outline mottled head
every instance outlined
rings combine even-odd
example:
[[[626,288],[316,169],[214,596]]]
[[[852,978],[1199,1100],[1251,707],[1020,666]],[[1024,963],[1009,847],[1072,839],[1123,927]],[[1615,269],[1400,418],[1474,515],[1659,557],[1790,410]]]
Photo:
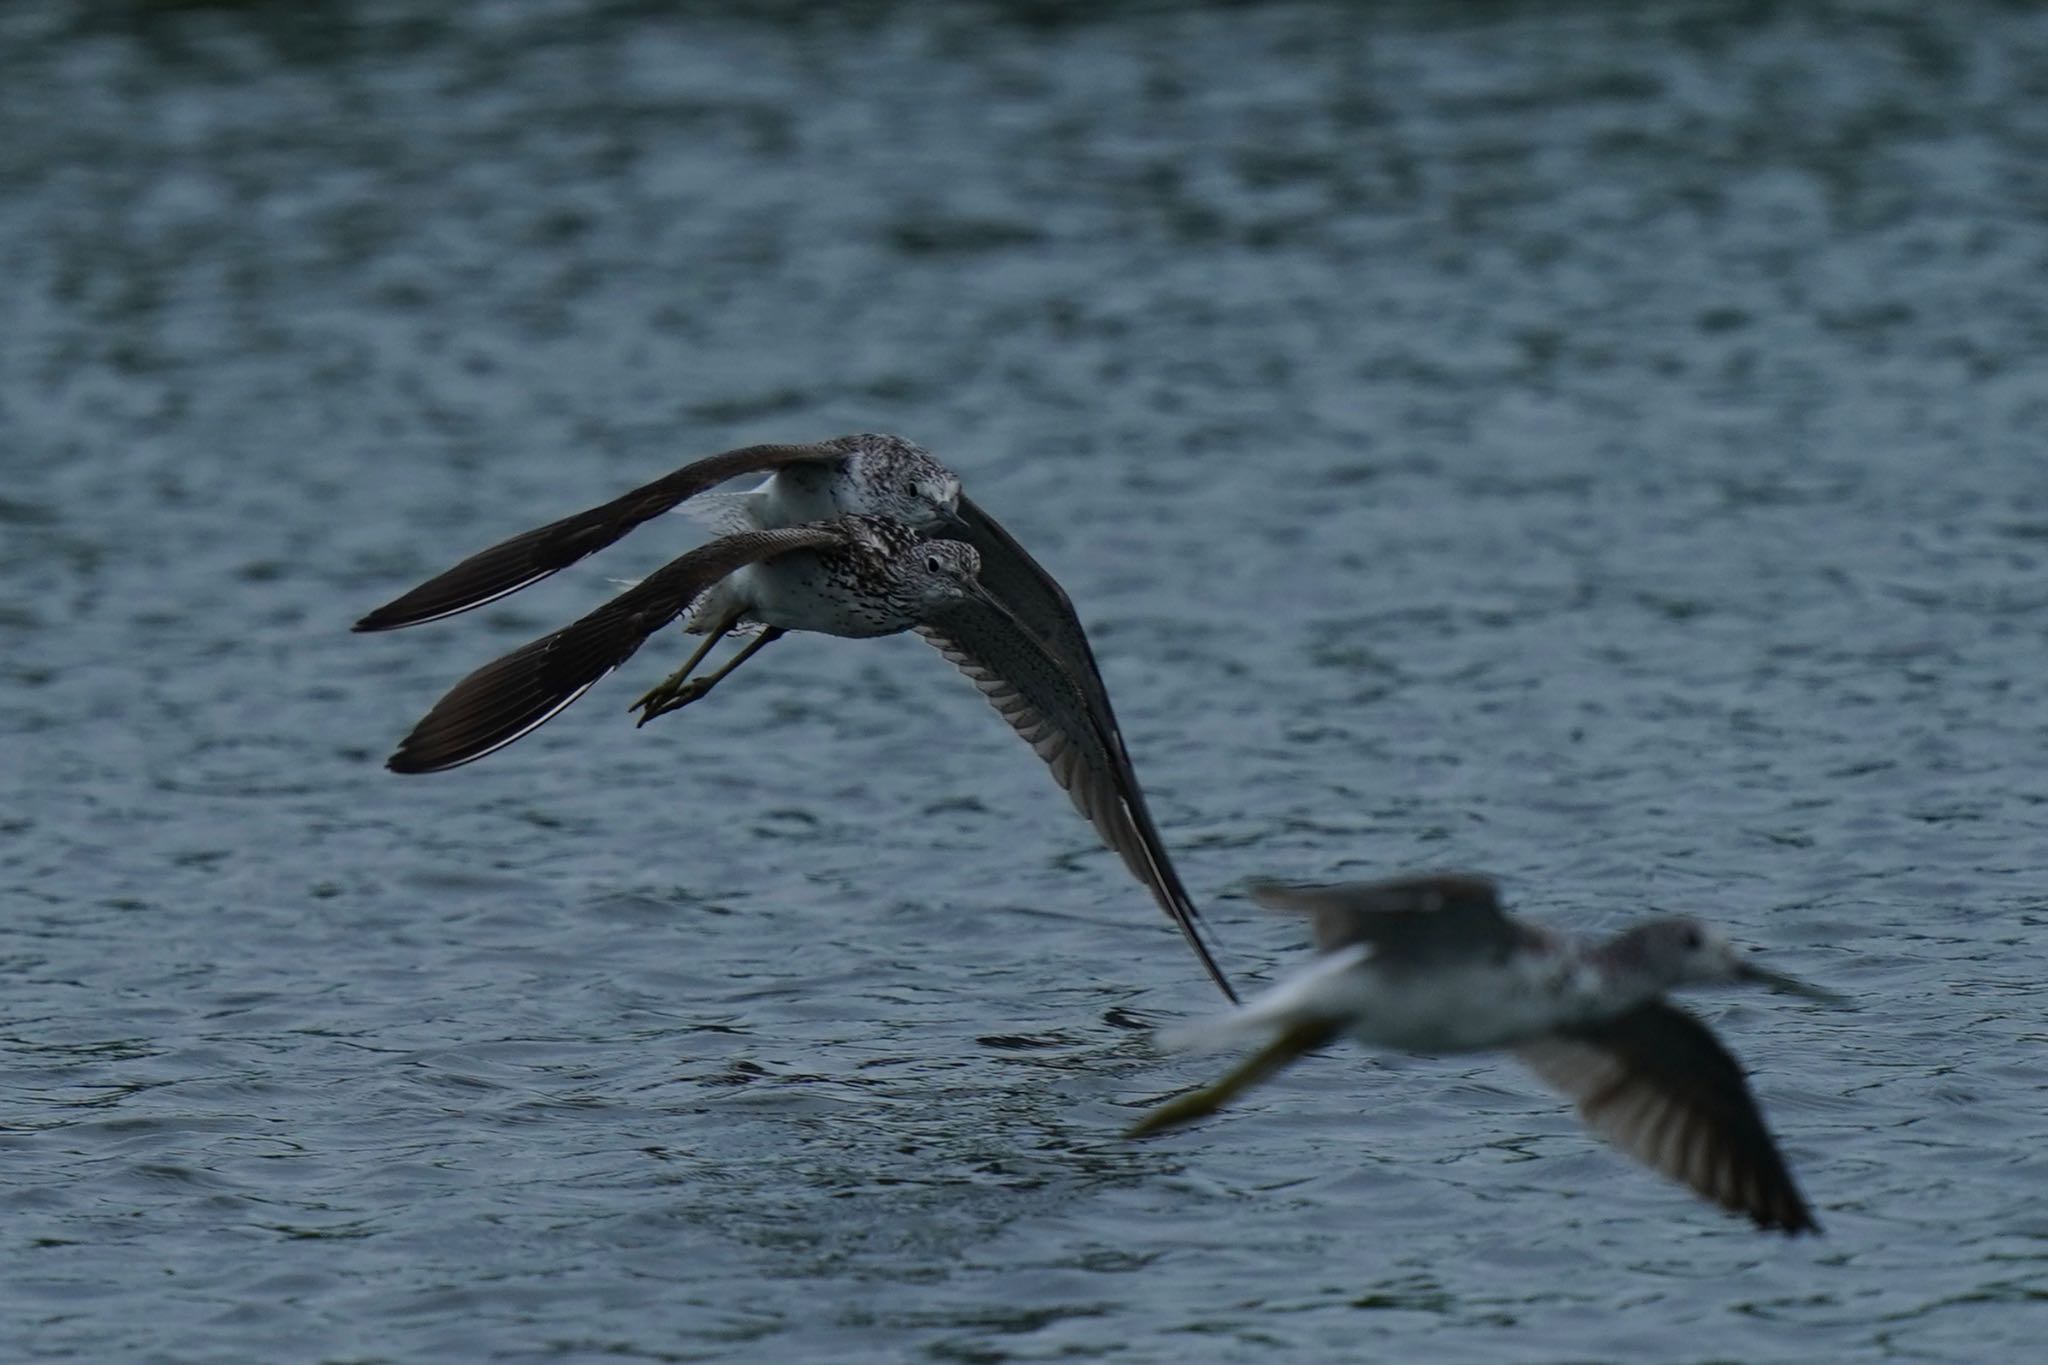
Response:
[[[857,572],[872,591],[899,612],[914,619],[923,616],[930,608],[985,594],[978,581],[981,557],[973,546],[954,540],[932,539],[894,519],[858,514],[838,518],[838,525],[849,534],[848,552],[860,566]]]
[[[960,478],[922,447],[903,438],[884,434],[857,434],[837,438],[829,444],[845,448],[848,455],[845,477],[834,481],[832,494],[840,512],[890,518],[913,528],[942,530],[958,526],[957,513],[960,496]]]
[[[918,614],[924,614],[936,607],[984,595],[978,580],[981,563],[979,552],[971,545],[958,541],[938,539],[920,541],[899,554],[894,561],[897,578],[890,594]]]
[[[1669,987],[1718,984],[1756,984],[1774,991],[1797,994],[1830,1003],[1845,1003],[1844,997],[1757,965],[1716,930],[1691,917],[1668,917],[1637,925],[1612,940],[1605,951],[1616,964],[1633,968]]]

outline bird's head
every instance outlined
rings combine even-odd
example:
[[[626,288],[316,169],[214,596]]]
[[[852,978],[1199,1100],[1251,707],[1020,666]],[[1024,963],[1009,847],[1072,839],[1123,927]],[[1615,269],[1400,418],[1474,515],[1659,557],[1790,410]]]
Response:
[[[919,541],[902,551],[896,559],[897,594],[921,614],[958,601],[986,596],[978,580],[981,563],[980,555],[974,547],[963,542],[939,539]]]
[[[1672,986],[1726,984],[1750,984],[1835,1004],[1847,1003],[1842,996],[1756,964],[1750,955],[1710,926],[1690,916],[1672,916],[1634,926],[1612,941],[1609,947],[1610,956]]]
[[[958,513],[961,489],[959,477],[918,444],[900,437],[881,434],[864,434],[840,438],[850,448],[849,477],[837,487],[841,512],[890,518],[914,529],[943,532],[961,529]]]

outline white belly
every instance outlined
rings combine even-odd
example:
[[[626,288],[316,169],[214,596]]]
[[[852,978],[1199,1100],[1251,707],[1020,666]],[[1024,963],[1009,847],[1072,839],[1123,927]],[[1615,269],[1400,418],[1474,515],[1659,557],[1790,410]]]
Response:
[[[849,638],[869,638],[907,630],[912,623],[879,600],[847,591],[825,572],[816,555],[801,551],[740,568],[704,595],[692,609],[688,628],[698,634],[737,609],[747,621],[789,630],[809,631]]]
[[[1227,1018],[1223,1032],[1242,1035],[1313,1018],[1340,1022],[1348,1033],[1369,1046],[1426,1054],[1490,1050],[1527,1040],[1601,1012],[1589,1007],[1601,991],[1597,975],[1564,955],[1546,952],[1519,954],[1507,964],[1383,969],[1363,945],[1336,950]]]
[[[1367,967],[1356,973],[1349,1033],[1366,1044],[1418,1053],[1453,1053],[1496,1049],[1536,1037],[1584,1016],[1566,971],[1552,961],[1389,975]]]

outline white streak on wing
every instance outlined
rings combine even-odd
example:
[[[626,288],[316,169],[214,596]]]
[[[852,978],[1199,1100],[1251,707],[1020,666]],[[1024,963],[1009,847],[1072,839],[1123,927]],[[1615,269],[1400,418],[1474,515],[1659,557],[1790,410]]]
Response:
[[[443,620],[489,604],[521,590],[550,576],[559,570],[550,569],[531,574],[488,595],[462,602],[435,613],[406,620],[403,625],[407,627]]]
[[[455,762],[443,764],[427,770],[433,772],[448,771],[474,762],[498,751],[537,729],[583,696],[591,687],[615,670],[616,666],[571,692],[526,724],[487,747],[466,756]]]
[[[1308,968],[1259,995],[1235,1011],[1161,1031],[1158,1040],[1161,1046],[1175,1050],[1218,1050],[1273,1036],[1301,1022],[1339,1022],[1354,1013],[1362,985],[1354,972],[1371,958],[1372,948],[1367,944],[1354,944],[1317,958]]]

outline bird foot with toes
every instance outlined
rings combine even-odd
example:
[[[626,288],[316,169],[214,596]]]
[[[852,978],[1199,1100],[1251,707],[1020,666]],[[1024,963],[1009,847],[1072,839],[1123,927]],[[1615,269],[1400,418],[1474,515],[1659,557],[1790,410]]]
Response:
[[[673,677],[651,689],[628,709],[642,712],[636,726],[643,726],[654,718],[682,708],[701,698],[711,690],[711,681],[703,678],[681,679]]]

